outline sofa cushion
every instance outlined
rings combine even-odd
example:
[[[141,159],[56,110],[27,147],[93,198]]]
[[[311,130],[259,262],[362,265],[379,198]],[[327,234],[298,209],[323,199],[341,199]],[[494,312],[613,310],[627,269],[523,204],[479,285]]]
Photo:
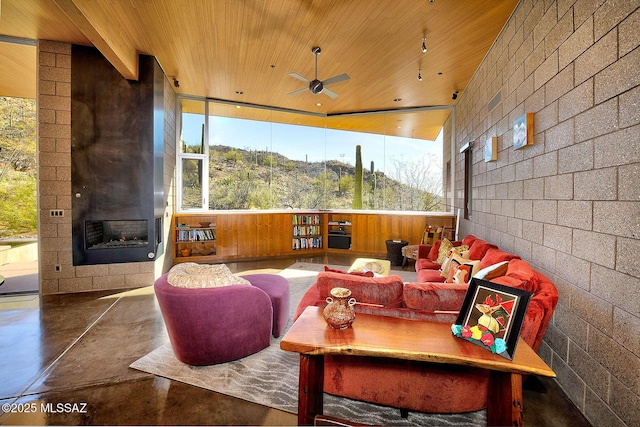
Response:
[[[515,278],[520,280],[524,282],[524,289],[529,291],[534,292],[538,285],[538,279],[536,273],[533,269],[527,262],[520,259],[514,259],[508,262],[507,276]]]
[[[519,259],[520,257],[516,255],[509,253],[497,248],[489,248],[481,259],[480,268],[483,269],[496,264],[503,261],[509,261],[512,259]],[[471,259],[476,259],[475,257]]]
[[[436,283],[409,283],[405,284],[404,297],[404,303],[407,308],[432,312],[439,311],[459,311],[462,305],[467,291],[468,285]]]
[[[423,269],[418,271],[417,272],[417,281],[420,282],[426,282],[424,283],[433,282],[440,283],[444,282],[446,278],[442,277],[440,273],[439,269]]]
[[[357,276],[370,277],[374,277],[374,272],[372,271],[354,271],[350,272],[338,269],[333,269],[327,266],[324,266],[324,271],[327,272],[331,272],[343,274],[348,274]]]
[[[475,260],[481,260],[490,248],[497,248],[497,246],[489,243],[481,239],[475,239],[469,248],[470,253],[469,258]]]
[[[514,288],[519,289],[526,290],[527,285],[527,281],[522,280],[514,277],[506,276],[500,276],[489,280],[494,283]]]
[[[316,285],[319,288],[320,298],[324,299],[330,296],[331,289],[338,287],[348,288],[352,293],[351,297],[355,298],[357,302],[372,304],[380,304],[387,307],[402,307],[402,296],[404,285],[402,279],[398,276],[392,275],[384,277],[364,277],[331,272],[319,272]]]
[[[461,244],[471,246],[474,241],[478,239],[475,235],[469,234],[462,240]]]
[[[442,241],[438,240],[432,244],[430,250],[428,254],[428,258],[434,261],[437,260],[438,256],[439,256],[439,252]]]
[[[419,258],[416,262],[415,267],[416,271],[425,270],[425,269],[430,270],[439,270],[441,267],[441,265],[430,259],[426,258]]]

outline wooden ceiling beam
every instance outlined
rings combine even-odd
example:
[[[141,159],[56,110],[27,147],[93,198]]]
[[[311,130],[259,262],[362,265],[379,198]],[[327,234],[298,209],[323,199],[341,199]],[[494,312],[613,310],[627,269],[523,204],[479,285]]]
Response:
[[[138,80],[138,53],[131,42],[124,37],[112,15],[96,6],[91,0],[54,0],[55,4],[61,9],[74,24],[104,56],[125,79],[132,80]]]

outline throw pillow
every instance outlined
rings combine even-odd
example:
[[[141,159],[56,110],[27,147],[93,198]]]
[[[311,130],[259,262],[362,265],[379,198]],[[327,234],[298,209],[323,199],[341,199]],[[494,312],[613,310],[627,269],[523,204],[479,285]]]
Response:
[[[473,276],[479,269],[480,261],[468,260],[461,257],[461,256],[454,252],[452,255],[451,264],[448,277],[446,281],[448,283],[468,283]],[[456,282],[454,282],[454,277],[456,278]],[[463,273],[458,273],[459,270]]]
[[[167,280],[170,285],[183,288],[212,288],[233,285],[251,285],[250,281],[234,275],[225,264],[220,264],[212,265],[187,262],[178,264],[171,268],[168,274]]]
[[[451,255],[455,252],[463,258],[468,259],[468,253],[469,255],[468,246],[464,245],[465,246],[454,247],[450,250],[447,256],[443,262],[440,269],[440,273],[441,277],[448,278],[451,265]]]
[[[355,271],[349,272],[342,270],[337,269],[333,269],[327,266],[324,266],[324,271],[345,274],[349,274],[357,276],[370,277],[374,277],[374,272],[372,271]]]
[[[434,261],[438,264],[442,264],[447,256],[449,252],[453,247],[452,243],[447,239],[445,237],[441,242],[438,253],[438,258]]]
[[[439,253],[440,246],[442,242],[443,241],[439,240],[432,245],[430,250],[428,254],[428,258],[433,261],[437,260]]]
[[[508,261],[503,261],[480,270],[472,277],[479,279],[486,280],[490,280],[497,277],[503,276],[507,273],[508,265]]]

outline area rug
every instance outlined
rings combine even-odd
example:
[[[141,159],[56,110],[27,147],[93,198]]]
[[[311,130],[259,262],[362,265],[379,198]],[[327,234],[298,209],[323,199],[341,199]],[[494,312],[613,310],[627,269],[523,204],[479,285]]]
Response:
[[[297,409],[299,354],[282,351],[279,346],[280,339],[272,339],[271,346],[257,353],[239,360],[217,365],[198,367],[184,364],[176,359],[169,343],[157,349],[133,363],[129,367],[156,375],[295,414]],[[486,410],[460,414],[431,414],[410,412],[408,418],[402,418],[398,409],[368,403],[325,394],[324,399],[324,413],[333,416],[362,423],[373,425],[459,426],[486,425]],[[292,324],[292,318],[298,303],[308,288],[314,283],[317,273],[323,270],[324,265],[299,262],[279,273],[290,282],[291,316],[286,331]],[[415,280],[416,272],[404,271],[392,271],[391,274],[397,274],[406,282]],[[347,270],[346,266],[329,266],[338,269]]]

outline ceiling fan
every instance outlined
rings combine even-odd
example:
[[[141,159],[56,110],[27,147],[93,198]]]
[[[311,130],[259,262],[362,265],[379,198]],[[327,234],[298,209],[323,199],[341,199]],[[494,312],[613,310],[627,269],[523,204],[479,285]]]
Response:
[[[322,93],[324,93],[333,99],[338,98],[338,94],[326,88],[325,86],[350,79],[350,77],[345,73],[328,79],[323,81],[318,80],[318,56],[321,52],[321,47],[313,47],[312,52],[315,56],[315,76],[314,80],[310,80],[294,72],[289,73],[288,75],[298,79],[308,84],[308,90],[315,95]],[[307,87],[290,93],[288,95],[294,95],[306,91]]]

